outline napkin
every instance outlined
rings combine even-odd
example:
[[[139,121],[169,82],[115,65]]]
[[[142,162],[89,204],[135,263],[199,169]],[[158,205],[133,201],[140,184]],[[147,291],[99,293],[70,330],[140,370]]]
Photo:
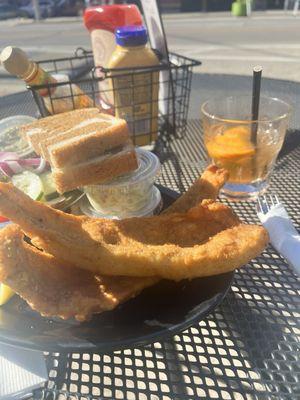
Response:
[[[33,390],[42,386],[48,379],[48,375],[44,356],[42,352],[21,349],[6,345],[0,343],[0,400],[11,400],[24,398],[31,394]]]
[[[271,243],[274,247],[288,262],[293,268],[296,273],[300,276],[300,236],[299,234],[293,225],[285,209],[281,203],[274,205],[266,214],[258,211],[258,216],[262,224],[268,231]]]

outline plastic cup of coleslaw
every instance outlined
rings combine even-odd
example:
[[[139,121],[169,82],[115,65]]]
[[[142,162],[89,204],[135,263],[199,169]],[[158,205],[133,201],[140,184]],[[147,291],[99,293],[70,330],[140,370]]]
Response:
[[[92,217],[101,217],[119,219],[152,215],[160,211],[162,204],[161,194],[154,184],[155,180],[160,172],[161,166],[158,157],[150,152],[139,148],[136,149],[138,160],[138,167],[135,171],[117,178],[107,183],[103,184],[85,186],[84,189],[87,199],[82,199],[81,204],[81,212]]]

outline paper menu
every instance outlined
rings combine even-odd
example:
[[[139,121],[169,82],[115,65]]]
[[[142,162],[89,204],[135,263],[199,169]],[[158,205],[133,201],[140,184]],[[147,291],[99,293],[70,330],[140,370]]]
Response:
[[[166,37],[161,17],[158,6],[156,0],[141,0],[142,7],[150,41],[151,47],[159,51],[162,56],[165,63],[169,64],[169,55]],[[171,96],[174,100],[174,90],[173,85],[172,74],[170,70],[162,71],[160,73],[159,106],[159,110],[162,115],[168,118],[168,122],[172,125],[174,121],[173,120],[172,116],[169,115],[169,105],[170,97],[169,93],[172,93],[173,96]]]
[[[147,27],[150,40],[151,46],[157,50],[161,53],[165,61],[169,62],[168,48],[166,38],[162,21],[158,6],[156,0],[141,0],[142,5],[144,13],[144,17]]]

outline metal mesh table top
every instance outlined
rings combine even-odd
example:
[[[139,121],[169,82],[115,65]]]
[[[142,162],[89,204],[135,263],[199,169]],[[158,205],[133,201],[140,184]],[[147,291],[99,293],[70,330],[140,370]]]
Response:
[[[222,304],[201,322],[169,340],[155,343],[143,348],[129,349],[105,355],[95,354],[46,354],[49,371],[49,381],[44,390],[35,392],[35,398],[47,397],[52,399],[75,398],[128,399],[145,400],[240,399],[300,399],[299,282],[291,269],[277,252],[270,245],[262,255],[237,272],[231,290]],[[159,183],[179,191],[185,191],[205,166],[205,155],[201,140],[200,125],[198,121],[190,121],[186,138],[175,140],[162,150],[161,157],[163,172]],[[298,163],[300,158],[300,147],[290,146],[290,152],[279,158],[271,184],[271,190],[279,195],[298,229],[300,224],[298,200],[300,196],[300,180]],[[253,202],[230,204],[241,218],[250,223],[258,222]]]

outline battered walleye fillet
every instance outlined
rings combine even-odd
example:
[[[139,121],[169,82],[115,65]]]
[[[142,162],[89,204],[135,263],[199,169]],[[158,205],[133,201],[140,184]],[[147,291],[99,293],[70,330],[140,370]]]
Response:
[[[225,169],[221,169],[214,165],[210,165],[203,173],[193,184],[186,193],[182,194],[172,205],[165,210],[162,214],[168,214],[177,212],[182,213],[187,211],[191,208],[199,204],[202,200],[207,199],[211,199],[216,200],[219,194],[220,189],[224,185],[228,178],[229,174]]]
[[[66,319],[73,317],[80,321],[88,320],[94,314],[113,309],[119,304],[136,295],[145,288],[158,282],[159,278],[145,277],[140,278],[116,276],[112,277],[100,275],[89,271],[76,268],[68,263],[59,261],[56,257],[38,250],[24,241],[24,235],[19,227],[10,225],[0,232],[0,280],[9,285],[35,310],[39,312],[44,316],[55,317]],[[216,198],[220,188],[224,183],[227,174],[218,168],[211,166],[198,178],[185,195],[181,197],[170,207],[163,212],[166,214],[180,206],[184,211],[195,205],[205,197],[210,198]]]
[[[119,304],[135,296],[143,289],[157,282],[158,278],[144,278],[100,276],[89,271],[79,269],[65,262],[60,262],[53,256],[39,250],[24,241],[24,235],[19,227],[15,225],[9,225],[0,231],[0,281],[4,282],[23,298],[27,301],[30,306],[44,316],[54,316],[66,319],[73,317],[80,321],[88,320],[93,314],[114,309]]]
[[[119,221],[102,219],[94,219],[66,214],[31,199],[12,185],[0,183],[0,212],[19,225],[29,237],[34,238],[34,243],[59,259],[79,267],[105,275],[121,275],[138,277],[155,276],[175,280],[219,274],[236,269],[258,255],[265,247],[268,241],[266,230],[260,226],[242,224],[229,207],[212,201],[206,200],[186,213],[179,213],[143,218],[132,218]]]

